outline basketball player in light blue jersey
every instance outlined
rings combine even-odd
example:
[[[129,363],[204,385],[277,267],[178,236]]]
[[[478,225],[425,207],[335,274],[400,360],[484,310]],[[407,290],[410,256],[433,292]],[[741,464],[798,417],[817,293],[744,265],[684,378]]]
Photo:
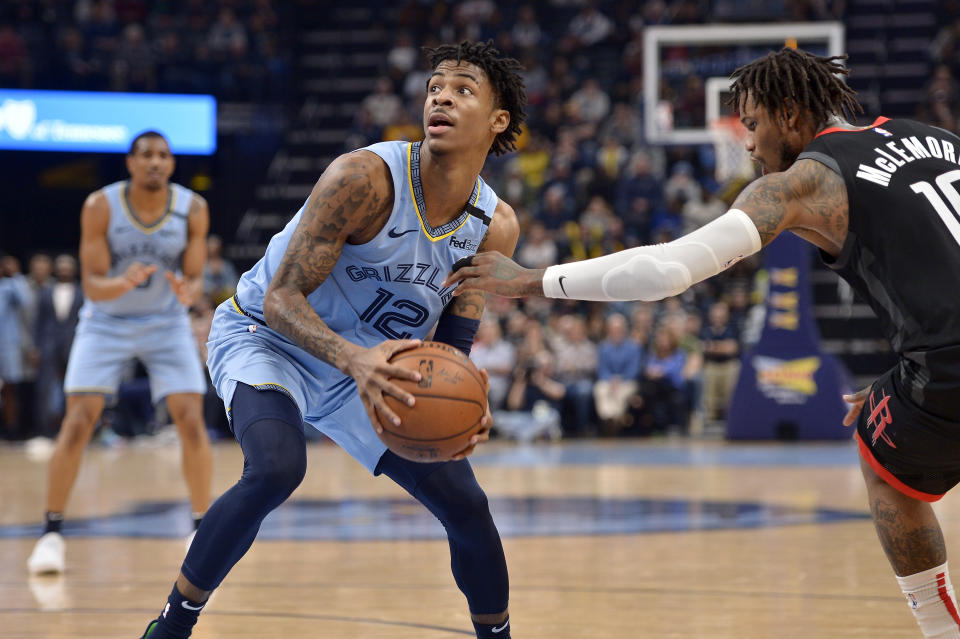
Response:
[[[241,278],[236,296],[218,307],[210,334],[208,369],[229,411],[231,427],[243,450],[246,463],[240,480],[211,506],[182,565],[180,575],[159,618],[150,622],[143,637],[166,639],[188,637],[208,597],[252,544],[264,517],[286,499],[302,481],[306,470],[305,423],[329,436],[375,475],[388,475],[435,514],[447,531],[455,580],[466,597],[477,637],[509,639],[507,569],[502,546],[484,495],[464,457],[489,436],[490,416],[483,417],[483,430],[454,461],[431,463],[407,462],[386,449],[375,433],[376,411],[399,422],[384,400],[388,394],[413,406],[414,400],[390,379],[419,380],[419,374],[387,363],[393,354],[416,345],[434,329],[434,338],[469,352],[484,306],[484,294],[453,298],[451,290],[438,284],[455,262],[485,248],[512,254],[519,236],[516,214],[478,177],[488,154],[510,151],[524,116],[525,95],[519,64],[487,44],[465,43],[429,50],[434,71],[428,81],[423,120],[426,136],[422,143],[392,142],[373,145],[336,158],[322,175],[302,209],[270,243],[264,257]]]
[[[81,215],[80,261],[85,299],[65,375],[66,410],[49,468],[45,529],[27,563],[32,574],[64,572],[65,545],[60,530],[69,495],[75,481],[83,453],[103,409],[106,396],[115,394],[124,368],[136,357],[148,371],[153,401],[164,399],[181,438],[183,467],[196,526],[210,503],[212,455],[202,414],[202,398],[207,384],[190,328],[187,309],[202,293],[202,272],[205,261],[209,213],[204,198],[170,181],[175,164],[165,137],[150,130],[135,137],[125,162],[131,179],[109,185],[87,196]]]

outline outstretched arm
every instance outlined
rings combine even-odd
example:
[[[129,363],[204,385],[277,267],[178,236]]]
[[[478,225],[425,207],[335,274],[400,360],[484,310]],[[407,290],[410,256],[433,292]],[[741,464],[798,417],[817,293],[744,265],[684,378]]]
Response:
[[[846,193],[842,179],[826,167],[812,160],[802,160],[785,172],[767,175],[755,181],[738,197],[730,211],[696,231],[667,244],[638,247],[593,259],[551,267],[541,270],[523,268],[501,255],[490,253],[476,256],[471,264],[448,276],[444,285],[460,282],[457,293],[478,289],[513,297],[531,295],[597,301],[640,300],[653,301],[681,293],[691,285],[717,274],[743,258],[758,251],[783,231],[789,229],[831,253],[838,253],[846,233]]]

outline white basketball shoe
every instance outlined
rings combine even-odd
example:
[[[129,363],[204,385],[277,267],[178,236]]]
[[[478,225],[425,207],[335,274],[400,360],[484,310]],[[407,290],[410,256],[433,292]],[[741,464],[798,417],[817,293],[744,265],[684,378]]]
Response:
[[[40,574],[63,573],[65,569],[65,542],[63,536],[56,532],[50,532],[41,536],[27,561],[28,571],[35,575]]]

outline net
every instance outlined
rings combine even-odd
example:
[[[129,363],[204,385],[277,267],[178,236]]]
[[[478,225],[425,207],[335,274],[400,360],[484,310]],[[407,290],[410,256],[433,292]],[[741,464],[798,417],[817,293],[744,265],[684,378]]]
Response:
[[[744,146],[747,135],[747,130],[735,115],[717,118],[709,124],[714,147],[716,160],[715,173],[715,178],[721,185],[733,182],[748,181],[756,177],[755,166]]]

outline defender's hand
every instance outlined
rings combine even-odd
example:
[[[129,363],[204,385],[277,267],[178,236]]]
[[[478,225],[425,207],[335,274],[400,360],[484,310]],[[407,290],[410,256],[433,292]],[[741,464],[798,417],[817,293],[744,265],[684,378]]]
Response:
[[[477,444],[488,441],[493,421],[490,411],[489,404],[489,377],[486,369],[479,369],[484,382],[485,394],[487,398],[484,415],[481,419],[481,428],[470,439],[470,444],[464,449],[453,456],[452,459],[457,460],[463,459],[474,451]]]
[[[470,290],[481,290],[507,297],[518,297],[543,294],[542,281],[543,269],[528,269],[520,266],[511,259],[496,251],[490,251],[477,254],[459,261],[443,282],[443,287],[459,284],[452,294],[456,296]]]
[[[126,281],[128,291],[139,286],[147,281],[157,270],[157,265],[146,265],[140,262],[133,262],[127,268],[121,277]]]
[[[854,424],[873,386],[869,386],[852,395],[843,395],[843,400],[851,405],[847,413],[842,422],[844,426],[848,427]]]
[[[350,363],[345,372],[355,380],[358,392],[375,432],[381,433],[382,429],[377,416],[377,412],[396,425],[400,425],[400,419],[387,405],[384,394],[392,396],[409,406],[414,406],[415,402],[414,396],[391,382],[389,378],[394,378],[420,382],[421,373],[388,363],[393,354],[421,345],[421,340],[390,340],[370,348],[357,347],[350,359]]]
[[[198,288],[189,281],[182,277],[176,275],[170,271],[165,271],[164,274],[177,298],[180,304],[189,308],[196,302],[200,295]]]

